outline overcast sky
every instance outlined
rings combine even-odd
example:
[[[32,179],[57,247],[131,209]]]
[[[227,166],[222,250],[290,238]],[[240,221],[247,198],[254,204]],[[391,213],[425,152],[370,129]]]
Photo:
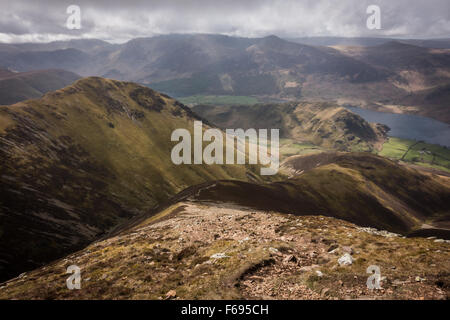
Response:
[[[73,38],[96,38],[116,42],[123,42],[131,38],[171,33],[216,33],[248,37],[263,36],[273,34],[283,37],[328,36],[371,36],[376,37],[383,36],[409,38],[450,38],[450,0],[280,0],[139,0],[97,0],[93,1],[79,0],[38,0],[0,0],[0,42],[19,42],[63,40]],[[366,8],[372,4],[381,7],[381,30],[369,30],[366,26],[367,17]],[[66,26],[68,15],[66,11],[68,6],[74,4],[81,8],[81,30],[69,30]]]

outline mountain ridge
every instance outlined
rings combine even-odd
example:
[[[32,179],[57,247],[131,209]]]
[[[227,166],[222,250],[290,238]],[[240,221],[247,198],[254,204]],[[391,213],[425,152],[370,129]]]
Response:
[[[407,238],[392,232],[359,226],[324,214],[322,209],[297,215],[294,209],[278,211],[270,207],[260,209],[257,204],[268,199],[263,192],[252,198],[249,188],[233,189],[245,183],[234,181],[219,181],[189,188],[180,193],[165,207],[108,237],[95,242],[84,249],[6,282],[0,286],[0,298],[63,299],[360,299],[446,299],[449,294],[448,260],[449,242],[441,239]],[[366,166],[388,164],[396,174],[409,171],[377,156],[360,154],[355,157],[366,157],[357,170],[370,171]],[[81,290],[66,290],[66,267],[74,264],[80,267],[81,273]],[[367,266],[375,264],[382,270],[382,290],[368,290],[367,285]],[[286,190],[281,186],[271,186],[292,199],[300,195]],[[327,164],[306,173],[331,169]],[[350,257],[351,262],[344,264],[340,262],[343,256]],[[350,161],[355,155],[337,155]],[[255,185],[250,188],[264,188],[269,186]],[[293,182],[285,181],[285,189]],[[304,207],[296,205],[298,213]]]
[[[175,166],[170,159],[172,145],[171,132],[179,127],[193,131],[193,122],[201,119],[188,108],[169,97],[137,84],[93,77],[79,80],[68,87],[45,94],[42,98],[29,100],[9,106],[0,106],[0,157],[2,164],[0,174],[0,240],[1,279],[36,266],[83,246],[124,221],[148,210],[190,185],[207,181],[226,178],[246,180],[258,180],[257,166],[218,165],[204,166]]]

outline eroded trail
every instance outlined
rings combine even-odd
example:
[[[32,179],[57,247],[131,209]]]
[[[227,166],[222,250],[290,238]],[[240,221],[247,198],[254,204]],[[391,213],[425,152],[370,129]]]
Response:
[[[183,201],[170,207],[133,228],[109,239],[94,243],[85,249],[40,269],[27,273],[0,286],[0,298],[115,299],[236,299],[394,299],[398,298],[417,299],[444,299],[448,297],[450,285],[450,272],[449,268],[450,244],[446,242],[420,238],[409,239],[389,232],[359,227],[345,221],[319,216],[308,216],[300,217],[272,212],[257,211],[228,204]],[[66,268],[73,263],[81,268],[82,283],[80,290],[68,290],[66,286]],[[379,265],[382,274],[381,290],[369,290],[366,286],[367,277],[366,270],[369,265]],[[339,265],[338,259],[347,254],[351,256],[351,265]]]

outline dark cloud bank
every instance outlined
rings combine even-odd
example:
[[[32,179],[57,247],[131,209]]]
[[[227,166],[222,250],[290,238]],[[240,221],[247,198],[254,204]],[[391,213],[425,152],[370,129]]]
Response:
[[[171,33],[214,33],[250,37],[264,36],[274,34],[284,37],[329,36],[353,37],[357,36],[415,38],[435,38],[450,37],[450,0],[431,0],[427,1],[409,0],[343,0],[337,1],[327,0],[230,0],[226,1],[206,0],[198,1],[186,0],[108,1],[104,0],[88,1],[83,0],[63,1],[0,0],[0,42],[18,42],[64,40],[72,38],[97,38],[120,43],[131,38]],[[366,26],[366,8],[373,4],[381,7],[382,30],[368,30]],[[67,7],[72,4],[78,5],[81,9],[82,17],[82,30],[66,29]]]

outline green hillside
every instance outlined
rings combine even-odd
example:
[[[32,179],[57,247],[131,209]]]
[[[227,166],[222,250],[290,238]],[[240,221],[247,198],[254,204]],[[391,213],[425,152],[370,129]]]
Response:
[[[221,128],[244,128],[269,129],[273,128],[280,129],[280,138],[290,139],[299,144],[311,144],[325,148],[349,151],[370,151],[377,148],[386,139],[386,127],[368,123],[359,116],[333,103],[311,102],[293,102],[282,104],[261,104],[249,106],[220,106],[200,105],[193,107],[193,111]]]
[[[0,195],[0,278],[14,275],[23,270],[41,264],[86,244],[122,222],[151,209],[188,186],[212,180],[222,179],[259,180],[259,169],[255,167],[206,165],[174,165],[170,158],[171,150],[175,143],[170,141],[172,131],[179,128],[193,129],[193,121],[200,119],[183,105],[148,88],[131,83],[95,78],[85,78],[68,87],[45,95],[42,99],[30,100],[10,106],[0,106]]]

